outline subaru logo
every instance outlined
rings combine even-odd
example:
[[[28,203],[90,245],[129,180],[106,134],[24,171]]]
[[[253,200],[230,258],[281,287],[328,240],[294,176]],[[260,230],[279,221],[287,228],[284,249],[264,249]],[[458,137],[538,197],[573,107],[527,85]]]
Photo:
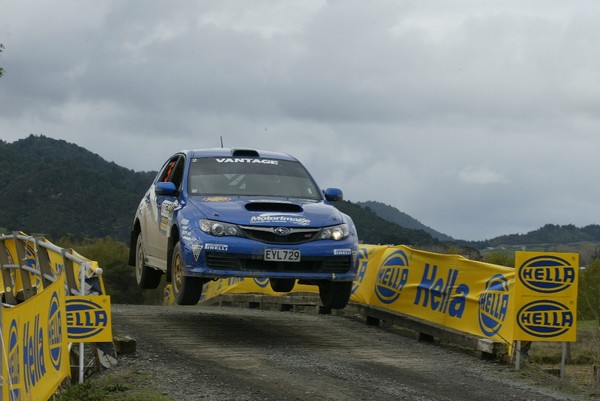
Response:
[[[274,233],[281,236],[285,236],[289,234],[291,230],[287,227],[278,227],[273,229]]]

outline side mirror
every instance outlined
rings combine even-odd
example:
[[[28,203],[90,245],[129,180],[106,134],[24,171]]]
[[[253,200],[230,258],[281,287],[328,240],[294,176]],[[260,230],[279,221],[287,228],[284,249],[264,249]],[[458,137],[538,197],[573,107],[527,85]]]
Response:
[[[155,185],[154,191],[155,189],[155,194],[160,195],[164,195],[168,196],[173,195],[177,192],[177,190],[174,183],[170,182],[160,182]]]
[[[343,200],[343,193],[341,189],[335,188],[328,188],[324,191],[325,199],[328,201],[333,201],[331,202],[339,201]]]

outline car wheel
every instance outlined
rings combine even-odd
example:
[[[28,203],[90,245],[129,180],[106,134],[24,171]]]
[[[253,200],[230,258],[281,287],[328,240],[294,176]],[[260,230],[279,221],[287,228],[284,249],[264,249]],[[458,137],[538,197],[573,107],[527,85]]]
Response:
[[[324,308],[329,309],[343,309],[347,305],[350,298],[352,287],[352,282],[331,282],[327,281],[319,284],[319,290],[320,298]]]
[[[197,304],[202,293],[203,286],[203,282],[200,278],[187,276],[184,273],[184,262],[182,257],[181,246],[179,242],[174,247],[171,266],[171,274],[173,293],[176,302],[180,305],[193,305]]]
[[[139,233],[137,237],[135,267],[136,279],[138,286],[143,289],[153,289],[157,288],[161,280],[162,272],[145,265],[145,255],[143,242],[141,233]]]
[[[295,285],[296,281],[295,279],[270,279],[270,285],[273,291],[276,292],[280,292],[287,293],[292,291]]]

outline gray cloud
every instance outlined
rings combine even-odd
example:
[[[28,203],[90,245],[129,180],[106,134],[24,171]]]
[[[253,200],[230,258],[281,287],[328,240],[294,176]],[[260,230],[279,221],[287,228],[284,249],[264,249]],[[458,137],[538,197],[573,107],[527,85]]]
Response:
[[[0,41],[6,48],[0,57],[6,75],[0,79],[0,138],[10,141],[35,133],[72,141],[124,166],[138,170],[157,169],[168,155],[183,148],[216,147],[222,135],[226,146],[255,147],[295,154],[309,167],[322,186],[341,186],[351,201],[376,200],[388,203],[441,231],[458,238],[483,239],[502,234],[531,231],[546,223],[587,225],[598,222],[596,207],[600,199],[600,189],[595,188],[600,104],[600,7],[596,2],[510,1],[488,4],[472,1],[381,1],[374,4],[357,1],[253,1],[251,7],[244,1],[153,3],[138,1],[118,2],[62,1],[50,3],[9,0],[0,16]]]

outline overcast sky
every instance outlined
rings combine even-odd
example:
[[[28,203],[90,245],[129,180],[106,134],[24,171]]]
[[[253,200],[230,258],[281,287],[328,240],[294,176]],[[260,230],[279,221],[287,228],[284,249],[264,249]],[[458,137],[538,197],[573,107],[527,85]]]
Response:
[[[248,147],[290,153],[306,164],[322,187],[340,187],[349,201],[375,200],[394,206],[432,228],[459,239],[482,240],[504,234],[525,233],[547,224],[600,224],[600,1],[586,1],[456,1],[399,0],[381,1],[279,1],[125,1],[71,0],[43,1],[3,0],[0,15],[0,65],[6,72],[0,80],[0,138],[10,143],[34,133],[74,143],[135,171],[157,170],[167,157],[181,149],[219,147],[221,135],[226,147]]]

